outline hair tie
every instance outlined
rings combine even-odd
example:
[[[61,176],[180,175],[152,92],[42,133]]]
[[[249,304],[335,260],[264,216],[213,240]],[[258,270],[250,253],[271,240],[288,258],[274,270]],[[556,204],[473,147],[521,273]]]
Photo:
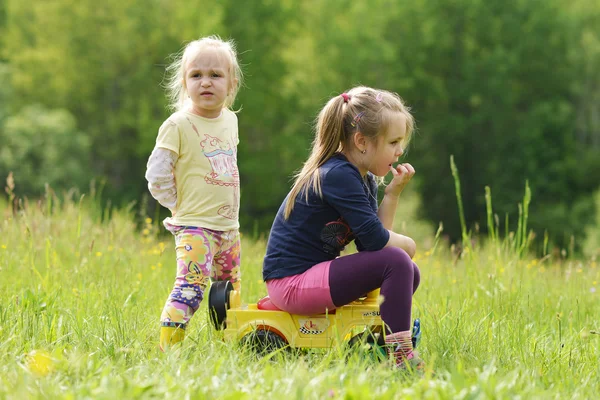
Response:
[[[348,103],[350,99],[350,96],[346,93],[342,93],[340,96],[344,99],[344,103]]]
[[[375,99],[378,103],[382,103],[381,102],[383,99],[383,94],[382,92],[378,92]]]

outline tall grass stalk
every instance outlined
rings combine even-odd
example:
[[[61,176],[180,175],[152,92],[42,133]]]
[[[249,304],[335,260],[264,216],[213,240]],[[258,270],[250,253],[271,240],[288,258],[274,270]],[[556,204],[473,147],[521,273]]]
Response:
[[[455,188],[455,192],[457,200],[460,221],[461,227],[461,235],[464,248],[471,248],[470,238],[467,232],[466,224],[465,220],[462,200],[460,180],[459,172],[454,161],[454,157],[452,154],[450,157],[450,163],[453,179],[454,177]]]
[[[529,185],[528,180],[526,180],[524,197],[522,205],[523,206],[519,205],[519,228],[518,228],[520,240],[517,240],[517,244],[518,254],[521,256],[527,251],[530,243],[530,239],[531,235],[529,235],[527,230],[529,207],[531,200],[531,191]]]
[[[495,229],[493,216],[492,197],[491,190],[489,186],[485,186],[485,192],[486,208],[487,218],[488,236],[491,241],[496,245],[496,231]]]

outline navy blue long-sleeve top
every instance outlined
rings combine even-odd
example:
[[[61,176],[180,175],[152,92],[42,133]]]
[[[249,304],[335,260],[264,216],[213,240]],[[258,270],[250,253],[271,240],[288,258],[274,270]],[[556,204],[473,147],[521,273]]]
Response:
[[[294,208],[288,219],[284,220],[284,211],[288,200],[287,196],[279,209],[271,229],[263,265],[263,280],[267,280],[286,277],[302,273],[318,263],[335,259],[346,246],[355,239],[358,251],[374,251],[382,249],[389,241],[389,232],[382,224],[377,215],[377,184],[373,175],[369,173],[364,179],[357,168],[343,155],[338,153],[328,160],[319,169],[321,181],[322,198],[310,188],[307,202],[304,193],[300,193],[295,200]]]

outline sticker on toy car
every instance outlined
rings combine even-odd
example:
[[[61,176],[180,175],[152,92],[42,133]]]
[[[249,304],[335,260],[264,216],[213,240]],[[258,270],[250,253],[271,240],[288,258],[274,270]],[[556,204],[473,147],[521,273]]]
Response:
[[[313,318],[311,319],[299,319],[300,326],[299,331],[304,334],[317,335],[323,333],[327,329],[330,324],[328,319],[324,318]]]

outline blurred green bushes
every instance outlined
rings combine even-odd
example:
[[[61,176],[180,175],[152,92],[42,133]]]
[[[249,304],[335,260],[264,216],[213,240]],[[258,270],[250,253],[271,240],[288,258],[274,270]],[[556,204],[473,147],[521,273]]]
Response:
[[[103,194],[119,205],[147,196],[143,172],[160,124],[168,116],[162,82],[169,55],[179,50],[186,41],[214,33],[237,41],[246,84],[238,98],[241,141],[238,154],[242,185],[242,230],[266,231],[290,186],[292,173],[301,167],[312,141],[312,120],[328,98],[358,83],[397,91],[413,109],[419,129],[406,160],[414,165],[419,176],[420,212],[434,230],[441,221],[450,240],[461,238],[449,158],[452,153],[461,175],[465,216],[468,227],[486,226],[485,185],[492,187],[495,211],[503,224],[506,213],[515,216],[525,180],[529,181],[533,196],[529,224],[540,236],[546,229],[555,245],[567,246],[573,234],[579,244],[596,210],[591,194],[599,188],[600,162],[600,2],[589,0],[489,0],[434,0],[407,2],[398,0],[348,1],[201,1],[127,0],[35,1],[3,0],[0,4],[0,155],[0,177],[14,171],[17,195],[43,195],[43,182],[50,182],[56,190],[96,179],[107,180]],[[14,143],[26,143],[27,151],[17,152]]]

